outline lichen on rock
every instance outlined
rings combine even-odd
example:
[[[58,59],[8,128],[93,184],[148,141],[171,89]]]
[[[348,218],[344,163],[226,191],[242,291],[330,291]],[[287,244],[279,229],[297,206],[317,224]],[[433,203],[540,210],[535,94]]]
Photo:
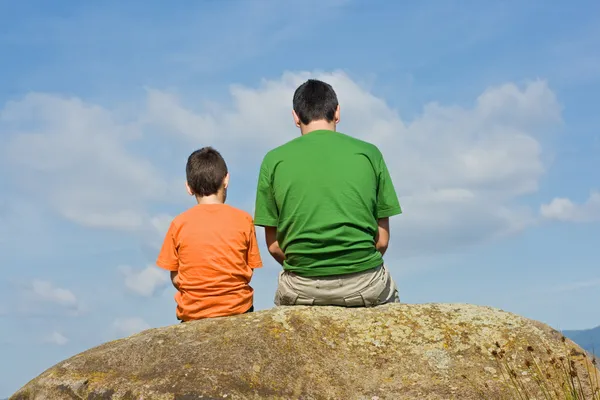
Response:
[[[568,370],[582,378],[581,390],[588,391],[600,374],[586,354],[576,345],[546,325],[493,308],[459,304],[391,304],[372,308],[308,307],[285,307],[232,317],[209,319],[150,330],[88,350],[50,368],[13,395],[12,399],[163,399],[167,400],[202,399],[451,399],[510,399],[515,390],[528,390],[533,398],[543,398],[543,391],[565,384],[565,377],[559,373],[559,363],[567,363]],[[546,386],[538,385],[542,377]]]

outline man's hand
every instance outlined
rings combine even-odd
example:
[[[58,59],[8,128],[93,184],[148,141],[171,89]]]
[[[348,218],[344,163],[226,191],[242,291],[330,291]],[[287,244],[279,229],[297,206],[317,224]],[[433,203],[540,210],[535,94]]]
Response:
[[[282,267],[285,260],[285,255],[281,249],[277,240],[277,227],[264,227],[265,231],[265,237],[268,250],[271,255]]]
[[[178,290],[180,289],[180,283],[177,271],[171,271],[170,275],[173,286]]]
[[[376,237],[376,248],[383,256],[388,248],[390,236],[389,218],[382,218],[378,220],[378,231]]]

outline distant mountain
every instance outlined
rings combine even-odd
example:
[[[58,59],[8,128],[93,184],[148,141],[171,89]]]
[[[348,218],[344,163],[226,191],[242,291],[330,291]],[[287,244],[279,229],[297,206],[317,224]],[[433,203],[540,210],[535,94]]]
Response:
[[[563,334],[570,339],[589,352],[593,353],[600,357],[600,326],[592,329],[584,330],[579,330],[563,331]]]

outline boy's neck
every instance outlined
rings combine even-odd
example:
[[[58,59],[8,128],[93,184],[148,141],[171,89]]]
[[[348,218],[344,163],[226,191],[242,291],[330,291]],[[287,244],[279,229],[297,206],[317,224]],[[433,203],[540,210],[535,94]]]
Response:
[[[212,195],[206,196],[195,196],[198,204],[224,204],[225,202],[225,194],[222,190],[217,193]]]

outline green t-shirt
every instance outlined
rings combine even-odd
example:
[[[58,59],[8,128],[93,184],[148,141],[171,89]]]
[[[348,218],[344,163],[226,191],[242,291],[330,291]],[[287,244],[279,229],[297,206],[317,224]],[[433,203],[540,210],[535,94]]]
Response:
[[[269,152],[263,160],[260,170],[257,189],[254,221],[256,225],[277,227],[277,241],[286,257],[283,268],[303,276],[327,276],[359,272],[377,267],[383,263],[382,257],[375,247],[375,238],[378,228],[377,219],[393,216],[402,212],[391,178],[381,153],[376,146],[341,133],[325,130],[317,130],[297,138]]]

